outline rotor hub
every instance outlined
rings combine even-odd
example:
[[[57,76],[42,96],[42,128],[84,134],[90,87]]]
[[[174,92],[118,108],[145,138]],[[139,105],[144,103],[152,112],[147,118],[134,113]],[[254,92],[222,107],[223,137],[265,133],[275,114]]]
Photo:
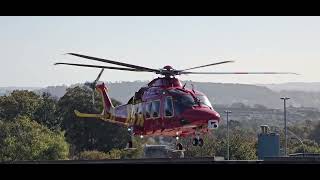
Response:
[[[162,68],[169,71],[171,70],[175,70],[171,67],[173,66],[167,65]]]
[[[177,75],[177,73],[175,69],[171,66],[169,65],[164,66],[161,70],[160,68],[160,71],[156,74],[160,74],[165,76],[168,77]]]

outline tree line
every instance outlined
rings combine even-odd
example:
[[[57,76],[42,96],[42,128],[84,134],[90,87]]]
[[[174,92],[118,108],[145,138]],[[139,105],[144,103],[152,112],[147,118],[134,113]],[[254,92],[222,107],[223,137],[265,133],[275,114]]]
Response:
[[[0,160],[4,161],[21,160],[48,160],[71,159],[80,158],[83,152],[94,151],[113,153],[117,149],[124,147],[130,138],[127,132],[127,129],[116,125],[90,118],[83,119],[75,116],[74,109],[85,112],[101,113],[103,105],[96,92],[95,99],[95,105],[92,104],[92,90],[82,87],[75,87],[67,90],[67,93],[59,100],[44,92],[41,96],[26,90],[15,90],[9,96],[0,96]],[[118,101],[112,99],[114,105],[119,105]]]
[[[134,138],[134,142],[137,147],[136,151],[127,151],[123,150],[130,138],[127,128],[92,118],[77,118],[74,113],[75,108],[81,112],[101,113],[103,107],[101,99],[99,95],[95,92],[95,104],[92,103],[92,90],[87,87],[76,87],[68,88],[64,96],[58,99],[47,93],[39,95],[31,91],[23,90],[15,90],[11,94],[4,96],[0,96],[0,161],[31,160],[51,160],[74,159],[100,159],[139,158],[143,156],[143,151],[142,146],[146,143],[151,143],[160,144],[160,138],[147,139]],[[257,159],[257,130],[249,126],[243,126],[239,121],[230,121],[230,159]],[[208,156],[221,156],[226,157],[226,129],[223,125],[218,129],[204,136],[204,147],[195,147],[191,145],[192,137],[181,140],[186,149],[185,156],[189,157]],[[320,152],[319,144],[320,142],[320,123],[305,121],[302,123],[288,128],[293,132],[303,138],[304,146],[294,139],[289,139],[289,152],[293,153],[306,151],[309,152]],[[112,99],[114,105],[121,105],[119,101]],[[175,143],[171,138],[167,140]]]

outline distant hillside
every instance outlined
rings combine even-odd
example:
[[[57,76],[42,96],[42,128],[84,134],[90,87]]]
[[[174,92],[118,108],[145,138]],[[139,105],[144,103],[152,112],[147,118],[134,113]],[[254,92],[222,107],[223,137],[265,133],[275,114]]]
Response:
[[[17,87],[11,86],[13,87],[0,87],[0,96],[6,95],[10,93],[11,92],[16,89],[23,90],[29,90],[31,91],[36,90],[41,88],[39,87]]]
[[[66,93],[66,89],[69,87],[67,86],[64,85],[60,86],[48,86],[48,87],[35,90],[36,93],[41,94],[44,92],[50,93],[53,97],[54,96],[58,98],[60,98]]]
[[[286,96],[291,98],[288,102],[288,106],[301,107],[299,106],[318,108],[319,110],[320,104],[320,92],[289,91],[291,90],[281,91],[275,91],[263,86],[240,84],[218,83],[196,82],[192,82],[188,81],[186,87],[191,89],[191,83],[193,83],[196,89],[206,94],[212,103],[213,105],[220,104],[231,105],[234,103],[240,102],[247,105],[253,106],[256,104],[260,104],[265,106],[269,108],[282,108],[283,104],[279,97]],[[110,96],[122,102],[122,103],[126,103],[133,94],[141,88],[139,87],[146,86],[148,82],[134,81],[136,82],[106,82],[108,87]],[[45,88],[35,90],[37,93],[48,92],[55,96],[59,98],[63,96],[66,91],[67,86],[50,86]],[[0,93],[4,90],[0,88]],[[76,84],[71,87],[78,85],[80,84]]]
[[[318,92],[313,92],[295,91],[281,91],[279,92],[280,96],[287,96],[291,98],[291,100],[288,100],[294,102],[296,107],[302,106],[307,107],[313,107],[319,109],[320,109],[320,91]]]
[[[210,83],[194,82],[195,88],[200,91],[205,93],[213,104],[225,104],[230,105],[237,102],[240,102],[247,105],[261,104],[268,107],[278,108],[280,102],[278,101],[279,97],[278,93],[275,92],[265,87],[255,86],[256,85],[234,84],[214,83]]]
[[[290,83],[274,84],[258,84],[256,85],[263,86],[270,88],[270,89],[278,92],[283,91],[297,91],[314,92],[320,92],[320,82],[305,83],[303,82],[288,82]]]

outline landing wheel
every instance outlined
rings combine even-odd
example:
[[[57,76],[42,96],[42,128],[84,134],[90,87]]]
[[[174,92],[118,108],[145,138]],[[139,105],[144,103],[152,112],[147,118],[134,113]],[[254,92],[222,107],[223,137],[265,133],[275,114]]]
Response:
[[[201,138],[198,140],[198,144],[201,148],[203,146],[204,142],[202,138]]]
[[[133,146],[132,140],[131,142],[130,140],[127,144],[127,148],[132,148]]]
[[[183,147],[181,143],[177,143],[176,146],[176,150],[183,150]]]
[[[194,138],[192,142],[193,147],[194,146],[197,146],[199,142],[200,141],[196,138]]]

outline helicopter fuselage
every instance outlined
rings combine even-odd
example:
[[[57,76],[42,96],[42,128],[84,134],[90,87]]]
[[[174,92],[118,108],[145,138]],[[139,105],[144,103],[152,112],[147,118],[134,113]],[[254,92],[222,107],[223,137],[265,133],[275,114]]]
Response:
[[[204,133],[211,129],[217,128],[220,121],[220,116],[213,108],[207,97],[202,93],[193,89],[192,90],[184,88],[178,79],[165,77],[166,78],[157,78],[150,82],[147,87],[142,88],[129,100],[127,104],[108,109],[108,96],[102,92],[104,88],[104,84],[98,85],[97,88],[101,92],[104,97],[105,114],[106,116],[101,119],[109,119],[116,122],[125,124],[132,130],[134,135],[153,136],[187,136],[196,132],[196,131]]]

